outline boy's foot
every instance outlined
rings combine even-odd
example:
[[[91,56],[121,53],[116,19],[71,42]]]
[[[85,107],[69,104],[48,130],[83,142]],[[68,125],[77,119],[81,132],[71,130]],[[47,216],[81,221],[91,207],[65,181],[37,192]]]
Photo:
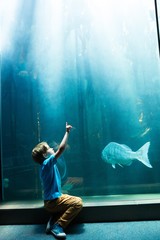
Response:
[[[66,238],[66,234],[64,232],[62,227],[57,223],[55,223],[50,231],[54,236],[55,237],[58,239],[62,239]]]
[[[46,229],[46,234],[47,234],[51,233],[51,229],[52,229],[54,223],[53,222],[53,217],[50,217],[50,218],[47,224]]]

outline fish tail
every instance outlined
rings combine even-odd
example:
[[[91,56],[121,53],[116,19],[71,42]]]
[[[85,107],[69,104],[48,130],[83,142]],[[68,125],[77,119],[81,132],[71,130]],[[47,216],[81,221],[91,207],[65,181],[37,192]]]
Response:
[[[137,159],[145,165],[150,168],[152,168],[152,167],[148,158],[148,152],[150,144],[150,142],[145,143],[136,153],[137,153]]]

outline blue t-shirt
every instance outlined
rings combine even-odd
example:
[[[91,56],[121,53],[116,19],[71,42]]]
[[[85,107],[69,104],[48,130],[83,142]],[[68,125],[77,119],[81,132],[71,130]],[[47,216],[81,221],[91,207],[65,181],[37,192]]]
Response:
[[[41,177],[44,194],[44,200],[51,200],[57,198],[58,198],[62,195],[61,190],[61,179],[59,171],[56,165],[57,161],[54,155],[51,155],[51,156],[44,160],[42,164],[41,163],[40,173],[40,177]]]

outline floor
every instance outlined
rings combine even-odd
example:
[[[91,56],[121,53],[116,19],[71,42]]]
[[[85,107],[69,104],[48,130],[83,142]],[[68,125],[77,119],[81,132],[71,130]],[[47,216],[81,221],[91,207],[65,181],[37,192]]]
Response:
[[[160,240],[160,221],[142,221],[140,222],[125,222],[103,223],[91,223],[79,224],[71,226],[66,231],[67,236],[67,240],[90,240],[88,239],[95,240],[102,240],[100,239],[107,240]],[[56,239],[51,235],[45,235],[45,225],[14,225],[6,226],[0,226],[0,239],[3,240],[45,240],[49,240]]]

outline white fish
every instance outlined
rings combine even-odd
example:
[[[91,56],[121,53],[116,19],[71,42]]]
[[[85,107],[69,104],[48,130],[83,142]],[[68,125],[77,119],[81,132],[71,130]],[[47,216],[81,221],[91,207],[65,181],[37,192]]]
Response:
[[[115,168],[116,163],[122,167],[124,166],[122,165],[130,166],[134,160],[137,160],[141,162],[145,165],[150,168],[152,168],[148,158],[148,152],[150,144],[150,142],[148,142],[141,147],[140,149],[135,152],[133,151],[127,146],[123,144],[119,144],[115,142],[111,142],[103,149],[102,154],[102,159],[106,162],[112,165],[113,168]]]

